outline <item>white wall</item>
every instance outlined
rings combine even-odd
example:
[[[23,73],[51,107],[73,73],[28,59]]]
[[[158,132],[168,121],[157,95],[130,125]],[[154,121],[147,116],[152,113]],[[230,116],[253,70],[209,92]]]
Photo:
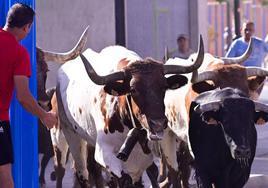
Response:
[[[80,36],[87,25],[90,25],[87,46],[98,51],[107,46],[115,43],[115,24],[114,5],[114,1],[108,0],[103,0],[99,1],[93,0],[36,0],[36,23],[37,27],[36,31],[36,35],[37,46],[50,51],[64,52],[69,50],[74,47]],[[59,66],[54,63],[49,63],[49,69],[51,70],[48,74],[47,88],[55,86],[56,82],[56,71]]]
[[[143,57],[149,56],[162,61],[165,45],[171,50],[177,49],[176,39],[179,33],[189,34],[191,41],[191,47],[197,51],[198,37],[201,32],[206,43],[206,33],[207,29],[206,24],[206,10],[207,0],[125,0],[126,42],[127,47],[135,51]],[[115,23],[114,0],[36,0],[36,4],[37,46],[50,51],[64,52],[70,50],[76,43],[86,26],[90,24],[87,47],[99,51],[106,46],[115,44]],[[59,66],[54,63],[49,63],[49,69],[51,70],[48,75],[47,89],[48,88],[56,85],[56,71]]]
[[[126,5],[127,23],[126,27],[127,31],[127,35],[126,39],[128,47],[136,51],[144,57],[149,56],[160,60],[163,58],[165,46],[168,46],[169,50],[178,48],[177,47],[176,41],[178,34],[182,33],[189,34],[189,14],[188,16],[189,9],[188,4],[188,0],[164,0],[166,1],[158,0],[136,0],[134,1],[126,1]]]
[[[197,50],[198,43],[200,34],[202,35],[205,47],[205,52],[207,48],[207,30],[208,26],[207,21],[207,0],[189,0],[189,6],[190,8],[188,14],[189,12],[189,25],[190,37],[192,40],[190,41],[191,45],[194,50]]]

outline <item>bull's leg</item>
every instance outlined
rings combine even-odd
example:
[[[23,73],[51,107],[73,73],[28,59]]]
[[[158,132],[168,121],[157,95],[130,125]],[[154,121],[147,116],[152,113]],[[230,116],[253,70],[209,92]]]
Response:
[[[62,131],[58,128],[52,128],[50,132],[54,150],[54,168],[55,170],[53,174],[51,174],[51,180],[56,180],[56,188],[61,188],[62,186],[63,176],[64,178],[65,172],[66,162],[67,160],[68,146],[67,142],[64,136]]]
[[[172,187],[181,188],[180,180],[179,180],[178,176],[178,172],[174,170],[174,169],[169,166],[168,167],[168,173],[167,177],[164,181],[160,183],[160,188],[169,188],[172,184]]]
[[[159,172],[158,174],[158,168],[154,162],[153,161],[152,165],[149,166],[146,170],[146,172],[151,182],[153,188],[159,188],[158,182],[157,180]]]
[[[161,158],[162,157],[164,161],[167,165],[169,172],[168,171],[168,176],[165,180],[165,181],[160,183],[160,187],[166,187],[171,185],[171,183],[176,183],[177,179],[176,175],[178,175],[177,171],[178,169],[177,155],[176,152],[178,144],[177,137],[168,127],[164,132],[164,136],[162,141],[160,143],[162,154]]]
[[[49,132],[43,125],[39,119],[38,121],[38,126],[39,124],[38,133],[38,137],[39,137],[38,141],[38,145],[39,153],[43,153],[43,155],[41,161],[40,170],[39,181],[41,188],[45,183],[45,170],[48,163],[50,159],[53,155],[53,149],[51,141],[50,133]]]
[[[135,186],[132,181],[132,178],[127,174],[122,172],[122,176],[118,179],[119,188],[135,188]]]
[[[44,153],[44,154],[41,161],[41,166],[39,180],[40,186],[43,186],[45,183],[45,170],[48,163],[50,159],[50,158],[54,155],[50,153],[52,152],[47,152],[49,153]]]
[[[70,149],[70,151],[73,157],[74,161],[75,170],[76,174],[76,177],[81,187],[82,188],[88,188],[90,187],[88,179],[88,172],[86,167],[87,155],[87,143],[81,138],[80,138],[78,134],[68,128],[62,123],[61,122],[62,129]]]
[[[166,171],[167,167],[163,156],[161,156],[159,170],[159,176],[158,181],[160,182],[162,182],[166,179],[167,175],[166,177],[167,172]]]
[[[188,188],[189,186],[189,180],[191,172],[191,164],[193,160],[193,159],[190,153],[187,143],[183,142],[180,143],[179,151],[177,153],[177,158],[179,173],[180,178],[182,182],[182,184],[184,188]]]
[[[102,174],[102,168],[96,161],[94,157],[95,149],[96,148],[89,145],[88,146],[88,152],[87,165],[89,173],[89,182],[98,188],[103,188],[104,186],[104,180]]]
[[[63,178],[65,174],[66,155],[67,153],[68,147],[65,148],[67,149],[61,150],[57,147],[54,148],[55,156],[55,160],[56,162],[54,167],[55,171],[56,181],[56,188],[62,188],[62,184]]]
[[[127,174],[123,172],[122,173],[122,174],[120,178],[119,178],[115,175],[112,173],[111,174],[110,180],[107,185],[108,185],[109,188],[136,188],[138,187],[134,184],[133,183],[132,178]]]

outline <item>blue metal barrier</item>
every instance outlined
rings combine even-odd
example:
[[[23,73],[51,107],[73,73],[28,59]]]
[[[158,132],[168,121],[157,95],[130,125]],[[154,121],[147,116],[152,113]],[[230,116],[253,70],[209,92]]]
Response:
[[[38,140],[37,119],[25,111],[20,105],[14,97],[13,98],[10,112],[12,135],[14,148],[15,162],[13,166],[13,175],[15,184],[15,188],[38,188]],[[31,59],[32,75],[30,79],[30,87],[32,94],[36,97],[37,93],[36,72],[36,56],[35,47],[36,49],[35,23],[34,23],[31,31],[25,40],[22,41],[22,45],[26,47],[30,55]],[[34,8],[35,6],[35,0],[0,0],[0,26],[3,27],[8,9],[15,3],[18,2],[24,3]]]

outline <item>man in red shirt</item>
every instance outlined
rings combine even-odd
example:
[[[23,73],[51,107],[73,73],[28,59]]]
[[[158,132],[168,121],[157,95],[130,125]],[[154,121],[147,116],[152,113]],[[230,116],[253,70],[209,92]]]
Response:
[[[0,187],[7,188],[13,188],[14,186],[11,170],[11,166],[13,162],[13,148],[11,140],[11,134],[9,120],[9,110],[14,87],[16,91],[16,96],[21,105],[28,111],[39,118],[47,128],[51,128],[56,124],[57,120],[55,114],[43,110],[32,95],[29,89],[29,78],[31,74],[30,58],[27,50],[18,42],[26,37],[30,30],[35,12],[28,6],[20,3],[16,3],[9,9],[5,25],[3,29],[0,29]]]

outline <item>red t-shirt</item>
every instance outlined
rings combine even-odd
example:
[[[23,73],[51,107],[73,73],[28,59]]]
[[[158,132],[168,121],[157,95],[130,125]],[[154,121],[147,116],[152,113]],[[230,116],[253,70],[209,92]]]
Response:
[[[14,88],[14,75],[22,75],[30,77],[31,73],[30,57],[27,51],[16,39],[13,35],[6,31],[0,29],[0,120],[9,120],[9,110],[13,92]]]

